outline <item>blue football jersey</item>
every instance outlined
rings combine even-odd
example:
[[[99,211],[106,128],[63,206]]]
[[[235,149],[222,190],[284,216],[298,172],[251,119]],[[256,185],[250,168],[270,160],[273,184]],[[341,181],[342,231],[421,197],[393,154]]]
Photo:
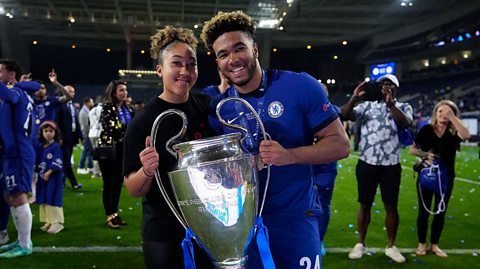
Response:
[[[260,117],[268,134],[285,148],[293,148],[313,145],[314,134],[338,118],[337,113],[332,107],[318,81],[306,73],[298,73],[287,71],[271,70],[263,72],[262,84],[259,90],[243,95],[236,92],[233,86],[222,95],[217,97],[212,104],[212,108],[221,99],[228,96],[237,96],[246,100],[255,110]],[[302,260],[307,259],[313,261],[318,259],[319,249],[318,229],[315,217],[308,218],[308,213],[316,210],[315,203],[316,195],[313,184],[310,164],[297,164],[281,166],[271,166],[271,176],[265,200],[263,215],[264,222],[269,230],[271,249],[277,268],[298,268]],[[230,101],[224,104],[220,112],[223,119],[230,123],[246,126],[249,131],[249,135],[245,141],[245,145],[251,152],[256,153],[262,136],[257,122],[252,112],[237,102]],[[220,125],[217,118],[212,113],[210,120],[211,126],[220,133],[229,133],[238,131]],[[259,172],[260,194],[264,191],[267,172],[265,168]],[[249,265],[253,268],[259,264],[258,256],[251,252]],[[291,229],[292,225],[303,228]]]
[[[40,124],[47,120],[53,121],[56,121],[56,117],[55,119],[57,109],[60,104],[58,96],[51,96],[44,100],[40,100],[36,99],[34,100],[36,112],[36,122],[35,120],[36,125],[42,125]]]
[[[36,154],[36,170],[38,173],[38,179],[36,185],[36,204],[46,204],[59,207],[63,206],[62,197],[63,199],[63,185],[64,181],[63,168],[63,160],[61,146],[57,143],[53,143],[48,146],[39,148]],[[51,169],[55,171],[54,172],[47,181],[44,180],[46,172]]]
[[[8,88],[2,83],[0,83],[0,142],[3,146],[3,152],[1,157],[3,172],[3,186],[8,193],[12,194],[22,192],[30,192],[35,155],[32,144],[29,139],[34,115],[34,109],[33,100],[25,91],[33,92],[41,86],[37,83],[28,82],[24,83],[17,83],[14,87]]]
[[[285,148],[293,148],[312,145],[315,133],[328,125],[338,117],[317,80],[305,73],[296,73],[287,71],[271,70],[267,80],[267,87],[252,94],[238,96],[249,102],[260,116],[267,132],[273,140],[277,141]],[[265,208],[265,213],[294,209],[309,209],[312,204],[311,198],[315,197],[311,189],[311,165],[288,165],[286,166],[272,166],[271,177]],[[245,146],[256,153],[262,135],[253,114],[244,107],[238,109],[236,102],[226,102],[220,112],[222,118],[231,123],[237,124],[248,123],[249,137]],[[211,124],[218,132],[229,133],[239,131],[225,127],[219,128],[219,122],[215,116],[211,115],[210,120]],[[261,170],[260,175],[261,180],[265,179],[267,171]],[[232,87],[221,97],[232,96]]]
[[[29,138],[32,127],[32,120],[34,116],[34,107],[33,100],[25,91],[18,87],[7,88],[3,83],[0,83],[0,122],[1,126],[0,131],[0,139],[2,140],[4,157],[8,158],[13,157],[33,156],[34,152]]]
[[[221,93],[217,85],[210,85],[206,87],[205,87],[202,92],[213,97],[214,97]]]

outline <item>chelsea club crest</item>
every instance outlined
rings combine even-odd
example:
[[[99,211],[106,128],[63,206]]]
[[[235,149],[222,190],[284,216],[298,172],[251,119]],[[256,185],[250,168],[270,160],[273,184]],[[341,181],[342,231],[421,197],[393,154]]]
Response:
[[[268,107],[268,113],[271,118],[278,118],[282,115],[284,111],[284,107],[283,107],[282,103],[278,102],[279,101],[275,101],[271,103],[270,103]]]

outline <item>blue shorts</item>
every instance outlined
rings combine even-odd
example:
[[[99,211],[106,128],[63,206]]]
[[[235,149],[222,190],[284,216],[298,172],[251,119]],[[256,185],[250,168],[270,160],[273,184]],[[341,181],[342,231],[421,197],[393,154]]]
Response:
[[[276,215],[273,219],[268,216],[263,216],[265,224],[268,230],[269,243],[276,269],[293,269],[320,268],[321,264],[321,249],[319,236],[317,219],[318,211],[309,217],[304,213],[299,213],[297,218],[290,219],[287,216],[288,221],[279,221]],[[262,262],[258,250],[255,240],[253,240],[248,250],[248,264],[247,268],[256,269],[263,268]]]
[[[34,156],[25,156],[21,158],[4,158],[2,162],[3,170],[3,179],[2,183],[5,191],[11,195],[18,193],[28,193],[32,191],[32,178],[34,167]]]

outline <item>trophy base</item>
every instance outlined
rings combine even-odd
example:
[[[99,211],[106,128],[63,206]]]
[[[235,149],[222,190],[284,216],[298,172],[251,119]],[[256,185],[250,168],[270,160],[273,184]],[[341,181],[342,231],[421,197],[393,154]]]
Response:
[[[233,258],[225,260],[221,262],[214,262],[215,267],[219,269],[246,269],[247,263],[247,257],[244,257],[240,258]]]

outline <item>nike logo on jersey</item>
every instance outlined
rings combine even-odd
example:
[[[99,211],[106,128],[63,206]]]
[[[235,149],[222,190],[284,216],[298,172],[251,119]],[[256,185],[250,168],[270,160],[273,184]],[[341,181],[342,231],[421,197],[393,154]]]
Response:
[[[238,116],[232,119],[227,120],[227,123],[230,124],[232,123],[244,114],[244,112],[240,112]]]

